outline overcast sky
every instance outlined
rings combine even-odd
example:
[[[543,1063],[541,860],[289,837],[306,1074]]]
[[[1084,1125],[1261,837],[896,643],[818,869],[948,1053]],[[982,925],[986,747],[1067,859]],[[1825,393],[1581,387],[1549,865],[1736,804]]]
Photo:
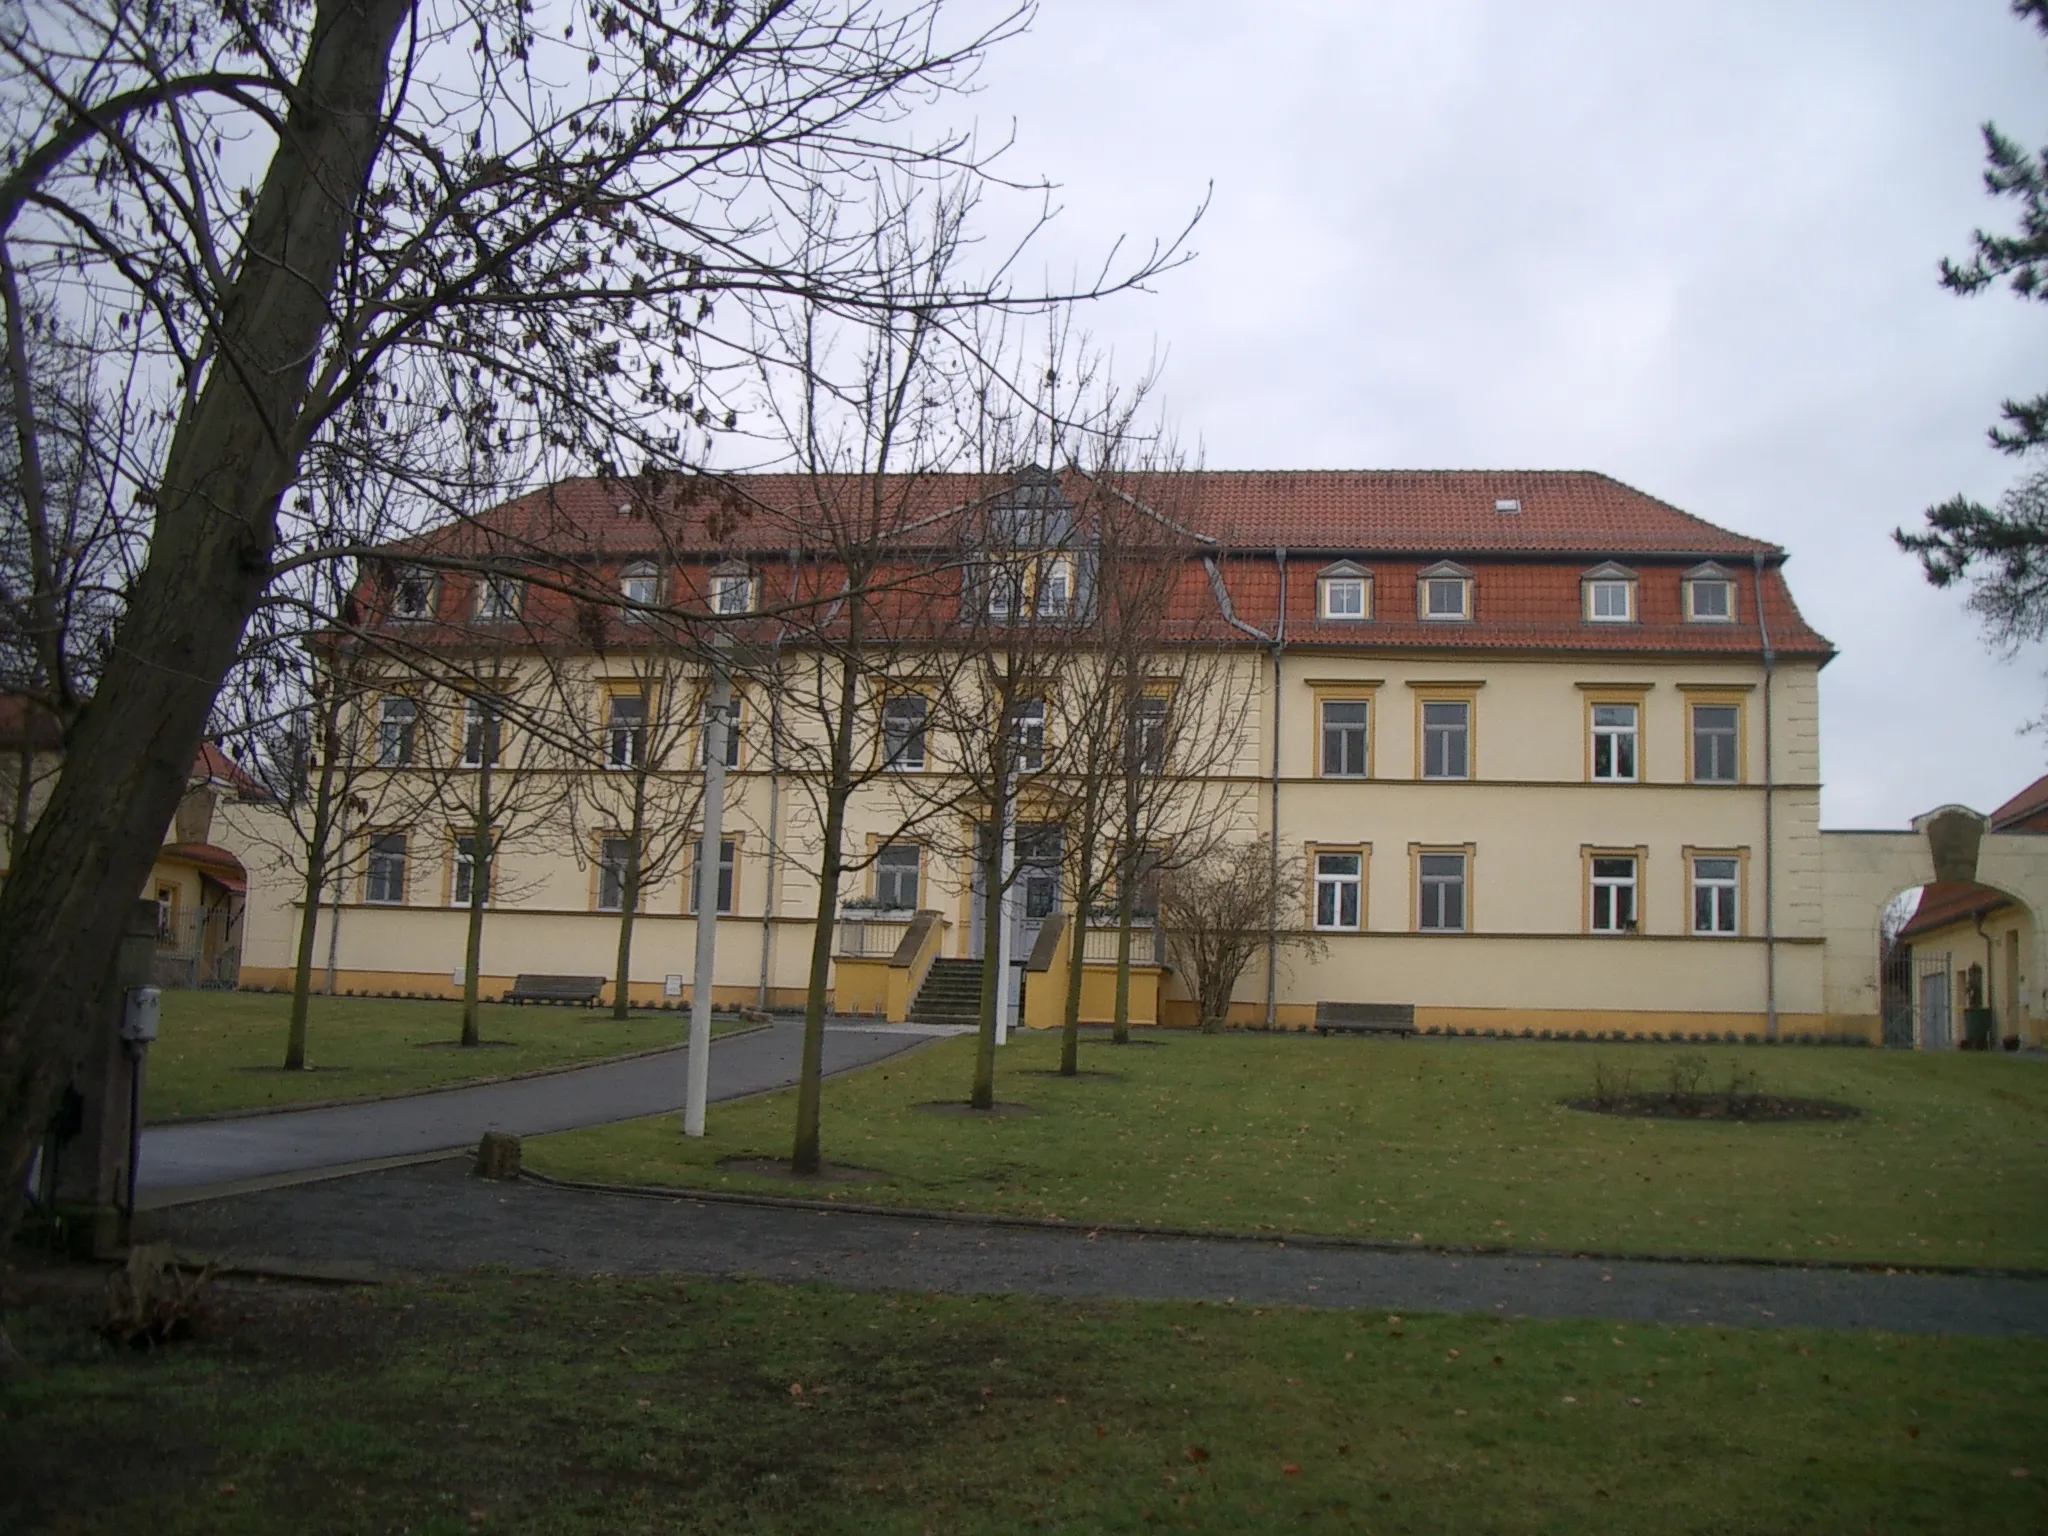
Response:
[[[1789,579],[1806,615],[1842,652],[1821,679],[1825,824],[1886,827],[1948,800],[1988,810],[2048,768],[2048,737],[2017,732],[2048,705],[2047,654],[1995,655],[1958,594],[1933,591],[1887,535],[1958,490],[1991,500],[2015,472],[1983,436],[2002,398],[2048,387],[2048,309],[2000,293],[1963,301],[1937,286],[1937,259],[1965,253],[1972,228],[2013,218],[1981,193],[1979,123],[1989,116],[2029,146],[2048,141],[2048,48],[1998,0],[1727,1],[1707,8],[1606,0],[1227,0],[1044,0],[1032,34],[993,55],[972,108],[985,134],[1016,133],[1009,169],[1059,182],[1063,212],[1042,256],[1055,272],[1114,238],[1176,229],[1213,181],[1196,262],[1144,295],[1099,306],[1088,326],[1133,367],[1164,354],[1163,400],[1214,468],[1580,468],[1604,471],[1716,523],[1787,546]]]

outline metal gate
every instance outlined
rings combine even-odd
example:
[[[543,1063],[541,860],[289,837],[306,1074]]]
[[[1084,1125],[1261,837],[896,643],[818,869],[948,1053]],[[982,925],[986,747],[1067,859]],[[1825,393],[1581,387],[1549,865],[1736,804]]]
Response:
[[[1913,956],[1915,975],[1915,999],[1917,1007],[1917,1041],[1922,1050],[1945,1050],[1954,1044],[1951,987],[1951,958],[1948,952],[1922,953],[1915,951]]]
[[[1883,1044],[1890,1048],[1951,1049],[1954,1042],[1952,955],[1946,951],[1924,951],[1902,944],[1886,955],[1881,975],[1880,1000]]]

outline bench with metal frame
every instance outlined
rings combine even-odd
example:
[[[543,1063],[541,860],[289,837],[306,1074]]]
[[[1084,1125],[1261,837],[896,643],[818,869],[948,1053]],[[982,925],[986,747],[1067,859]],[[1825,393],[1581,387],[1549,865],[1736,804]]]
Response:
[[[1319,1001],[1316,1005],[1314,1028],[1320,1036],[1334,1032],[1409,1035],[1417,1034],[1413,1004],[1338,1002]]]
[[[519,974],[511,990],[505,994],[505,1001],[520,1004],[528,1002],[568,1004],[578,1004],[588,1007],[596,1006],[607,983],[607,978],[598,976]]]

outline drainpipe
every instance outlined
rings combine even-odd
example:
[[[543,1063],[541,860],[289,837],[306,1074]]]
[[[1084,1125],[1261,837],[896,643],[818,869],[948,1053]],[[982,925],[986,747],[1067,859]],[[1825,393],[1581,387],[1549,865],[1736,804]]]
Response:
[[[780,763],[779,759],[780,711],[779,654],[771,672],[769,723],[769,762],[770,772],[767,844],[765,866],[766,886],[762,921],[757,1006],[765,1014],[769,1006],[778,850],[780,837],[779,806]]]
[[[1774,832],[1775,764],[1773,746],[1773,681],[1775,657],[1765,618],[1763,591],[1765,567],[1762,552],[1753,554],[1754,598],[1761,643],[1764,674],[1763,695],[1764,801],[1764,930],[1766,965],[1767,1039],[1775,1043],[1779,1032],[1775,956],[1775,845]]]

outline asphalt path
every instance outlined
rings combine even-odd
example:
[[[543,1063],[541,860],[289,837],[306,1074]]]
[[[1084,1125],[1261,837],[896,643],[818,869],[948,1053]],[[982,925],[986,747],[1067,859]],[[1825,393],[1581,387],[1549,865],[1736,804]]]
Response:
[[[151,1213],[142,1235],[196,1253],[361,1273],[455,1272],[486,1264],[578,1274],[746,1276],[856,1288],[1140,1298],[1679,1323],[1997,1335],[2048,1335],[2048,1281],[1710,1263],[1604,1262],[1588,1259],[1476,1256],[1283,1242],[1139,1236],[603,1193],[477,1179],[451,1160],[218,1199]]]
[[[414,1156],[473,1146],[486,1130],[538,1134],[677,1110],[684,1101],[688,1051],[682,1046],[672,1051],[535,1077],[357,1104],[145,1129],[137,1183],[146,1194],[227,1185],[386,1158]],[[777,1022],[762,1029],[713,1041],[708,1096],[714,1101],[733,1099],[795,1083],[803,1034],[800,1022]],[[837,1025],[826,1031],[823,1067],[827,1075],[875,1062],[947,1031]]]

